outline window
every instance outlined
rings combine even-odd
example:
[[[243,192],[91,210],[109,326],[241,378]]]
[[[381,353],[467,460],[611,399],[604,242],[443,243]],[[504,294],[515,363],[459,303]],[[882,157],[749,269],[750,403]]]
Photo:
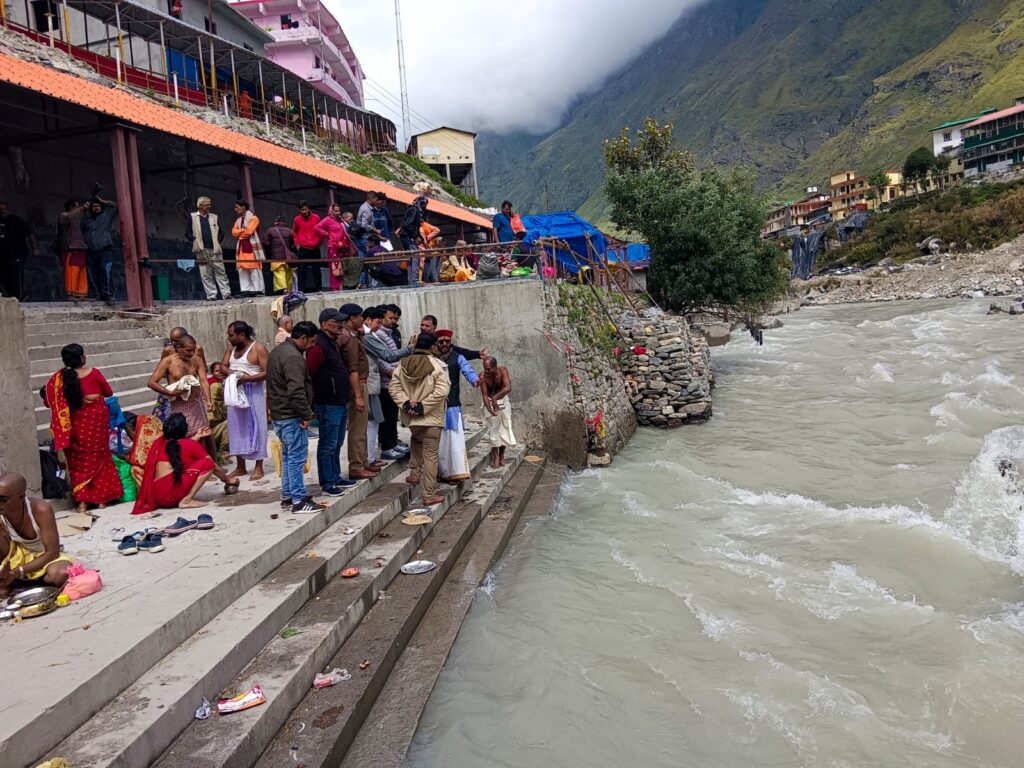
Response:
[[[952,140],[952,132],[945,132],[943,135],[943,142],[951,142]]]
[[[204,27],[206,31],[212,34],[217,34],[217,26],[216,22],[211,24],[209,17],[204,17]]]
[[[314,68],[318,69],[322,68],[322,64],[321,60],[319,56],[314,56]]]
[[[291,29],[291,22],[290,15],[281,15],[280,20],[280,27],[282,30]]]

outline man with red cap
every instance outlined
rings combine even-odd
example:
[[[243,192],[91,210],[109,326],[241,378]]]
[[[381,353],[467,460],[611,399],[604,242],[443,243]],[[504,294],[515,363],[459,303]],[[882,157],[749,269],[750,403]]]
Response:
[[[460,373],[472,387],[479,387],[478,375],[463,355],[453,349],[453,331],[439,328],[436,332],[437,339],[438,357],[447,366],[450,383],[444,427],[441,433],[439,451],[439,469],[441,478],[447,482],[459,482],[470,479],[471,475],[467,458],[463,414],[462,416],[460,393]]]

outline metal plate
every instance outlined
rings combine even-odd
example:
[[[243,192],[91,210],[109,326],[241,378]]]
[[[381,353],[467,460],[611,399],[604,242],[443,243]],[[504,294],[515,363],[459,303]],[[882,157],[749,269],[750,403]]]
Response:
[[[9,597],[0,607],[12,609],[31,606],[49,600],[54,599],[60,590],[55,587],[37,587],[22,591]]]
[[[402,566],[401,569],[402,573],[410,575],[420,574],[428,572],[436,568],[437,564],[431,561],[421,560],[416,560],[408,563]]]

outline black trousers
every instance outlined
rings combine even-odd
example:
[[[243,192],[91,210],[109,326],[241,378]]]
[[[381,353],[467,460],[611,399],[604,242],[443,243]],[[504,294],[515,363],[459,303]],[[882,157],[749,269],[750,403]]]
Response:
[[[112,282],[113,248],[98,250],[88,250],[87,255],[87,270],[91,287],[95,288],[100,299],[105,301],[112,298]]]
[[[9,257],[0,260],[0,283],[3,289],[3,295],[21,300],[24,298],[23,275],[24,263],[21,257]]]
[[[305,293],[314,293],[322,290],[321,277],[321,268],[323,264],[320,249],[299,248],[296,253],[299,260],[316,259],[316,262],[299,264],[297,277],[300,290]]]
[[[380,395],[380,401],[384,419],[380,425],[378,431],[379,445],[381,452],[391,450],[397,446],[398,436],[397,426],[399,413],[398,407],[394,402],[386,388],[382,387]]]

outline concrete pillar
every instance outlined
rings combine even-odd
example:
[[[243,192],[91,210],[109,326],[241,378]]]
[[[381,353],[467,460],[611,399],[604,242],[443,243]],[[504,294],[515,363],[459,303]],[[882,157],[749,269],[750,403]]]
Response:
[[[138,157],[137,131],[125,129],[127,140],[127,161],[129,175],[135,237],[135,243],[138,267],[138,280],[143,307],[153,307],[153,295],[150,269],[142,266],[149,258],[145,218],[145,204],[142,191],[141,174]]]
[[[29,495],[38,495],[40,491],[40,464],[34,407],[41,402],[36,394],[30,390],[30,365],[28,357],[25,323],[20,303],[14,298],[0,298],[0,323],[4,329],[4,334],[0,335],[0,389],[4,394],[4,418],[0,420],[0,473],[15,472],[26,477]]]
[[[112,167],[115,184],[115,194],[117,205],[128,302],[130,308],[142,308],[147,306],[142,295],[134,219],[135,214],[143,215],[140,208],[137,212],[133,206],[128,158],[128,149],[127,128],[119,125],[112,128],[111,139]]]
[[[449,182],[453,181],[452,180],[451,175],[450,165],[451,164],[447,163],[445,165],[446,177]]]
[[[327,188],[327,206],[328,212],[333,205],[334,205],[336,200],[335,195],[335,189],[332,185]]]
[[[251,176],[251,162],[241,158],[237,163],[239,170],[239,181],[242,198],[248,202],[253,211],[256,207],[253,197],[253,190]]]

